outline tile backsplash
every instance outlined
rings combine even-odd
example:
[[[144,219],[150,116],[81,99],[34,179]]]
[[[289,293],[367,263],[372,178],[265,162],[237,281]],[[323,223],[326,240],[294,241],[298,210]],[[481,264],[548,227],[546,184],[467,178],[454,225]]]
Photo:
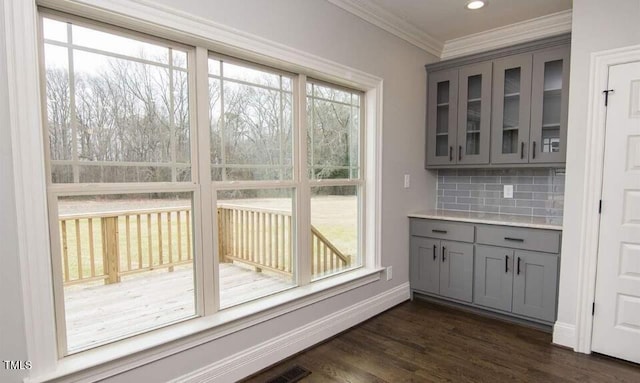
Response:
[[[563,216],[565,179],[564,169],[546,168],[534,169],[454,169],[438,170],[437,197],[437,209],[514,214],[526,216],[552,217],[557,218]],[[513,198],[505,198],[503,193],[504,185],[513,185]]]

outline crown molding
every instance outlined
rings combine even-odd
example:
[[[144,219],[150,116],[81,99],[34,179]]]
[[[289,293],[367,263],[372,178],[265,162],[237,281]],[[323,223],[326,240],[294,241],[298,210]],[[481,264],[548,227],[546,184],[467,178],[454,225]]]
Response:
[[[444,43],[416,27],[400,17],[387,11],[381,7],[365,0],[326,0],[331,3],[364,20],[392,34],[437,57],[441,57],[443,51]]]
[[[448,59],[486,51],[553,36],[571,32],[572,20],[572,9],[560,12],[531,19],[501,27],[455,39],[447,40],[444,45],[440,58],[443,59]]]

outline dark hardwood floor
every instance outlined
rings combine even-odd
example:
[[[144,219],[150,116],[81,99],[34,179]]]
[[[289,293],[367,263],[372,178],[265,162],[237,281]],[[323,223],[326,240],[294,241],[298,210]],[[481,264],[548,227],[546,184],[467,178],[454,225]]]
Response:
[[[600,355],[585,355],[551,345],[551,334],[527,327],[481,316],[417,299],[397,306],[327,341],[276,365],[246,380],[246,383],[266,382],[296,364],[313,372],[303,382],[565,382],[640,382],[640,366]]]

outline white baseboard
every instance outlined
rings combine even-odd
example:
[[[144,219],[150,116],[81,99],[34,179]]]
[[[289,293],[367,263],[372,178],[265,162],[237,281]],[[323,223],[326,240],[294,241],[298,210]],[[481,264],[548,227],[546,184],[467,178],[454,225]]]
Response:
[[[576,342],[576,332],[575,325],[561,322],[555,322],[553,329],[553,342],[554,344],[574,349]]]
[[[324,317],[250,348],[235,354],[171,381],[171,383],[184,383],[233,382],[255,373],[267,367],[352,327],[410,298],[410,293],[409,282]]]

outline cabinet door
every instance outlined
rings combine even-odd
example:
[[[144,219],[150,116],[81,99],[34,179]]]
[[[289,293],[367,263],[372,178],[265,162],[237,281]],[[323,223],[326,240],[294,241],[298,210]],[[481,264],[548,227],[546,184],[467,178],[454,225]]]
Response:
[[[447,165],[456,163],[456,157],[453,152],[456,145],[457,113],[458,91],[458,69],[438,72],[428,73],[427,142],[427,151],[426,165]]]
[[[568,113],[569,47],[563,47],[556,49],[535,53],[533,57],[533,77],[531,115],[530,156],[529,163],[556,163],[565,162]]]
[[[492,62],[486,62],[460,68],[458,78],[459,86],[457,145],[457,164],[489,164],[491,99],[491,84]]]
[[[527,150],[529,146],[530,126],[532,54],[525,54],[493,61],[493,85],[491,163],[498,164],[507,164],[528,163]]]
[[[515,271],[513,289],[513,303],[512,312],[515,313],[551,322],[555,320],[557,292],[558,264],[558,256],[553,254],[516,250],[515,253]]]
[[[488,246],[476,245],[475,251],[474,288],[474,303],[480,305],[511,312],[512,306],[514,250],[503,248]]]
[[[410,280],[411,288],[414,289],[437,294],[439,290],[440,268],[439,270],[440,240],[411,236],[410,265]]]
[[[440,295],[468,302],[472,302],[473,284],[473,244],[457,242],[442,241],[440,253]]]

